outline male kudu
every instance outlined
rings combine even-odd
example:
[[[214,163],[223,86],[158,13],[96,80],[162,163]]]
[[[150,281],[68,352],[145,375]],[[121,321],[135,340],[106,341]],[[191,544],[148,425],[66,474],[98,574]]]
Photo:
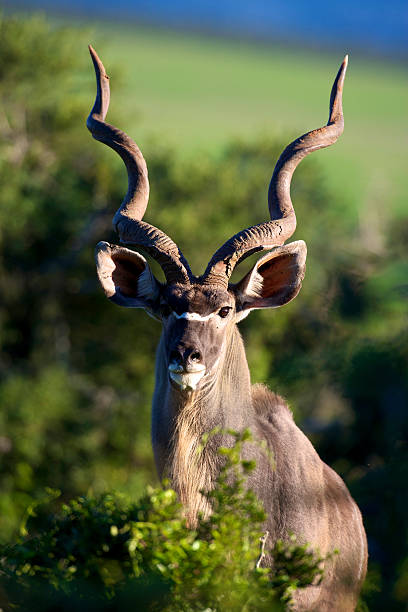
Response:
[[[97,246],[96,255],[98,275],[105,293],[112,302],[127,307],[142,308],[162,322],[163,330],[157,353],[155,389],[153,403],[152,436],[154,453],[159,476],[168,475],[185,508],[188,519],[192,525],[198,512],[209,513],[210,509],[200,491],[212,486],[220,468],[217,446],[226,442],[221,434],[212,438],[201,453],[196,452],[202,435],[216,427],[237,430],[250,429],[255,439],[265,440],[275,459],[275,467],[259,448],[250,448],[257,465],[248,483],[262,501],[268,514],[267,527],[272,542],[292,532],[325,555],[337,548],[341,552],[325,567],[325,577],[321,584],[308,587],[297,595],[297,610],[317,610],[350,611],[355,608],[359,590],[365,575],[367,559],[366,539],[360,513],[341,478],[321,460],[309,441],[294,423],[291,413],[282,399],[262,385],[252,386],[243,343],[236,324],[254,309],[278,307],[292,300],[299,292],[305,269],[306,245],[302,240],[283,246],[296,228],[296,219],[290,195],[290,181],[296,166],[308,153],[333,144],[343,131],[342,94],[347,58],[343,62],[332,88],[328,125],[303,135],[288,146],[278,160],[269,187],[268,201],[271,220],[241,231],[228,240],[212,257],[203,275],[196,278],[178,247],[165,233],[142,220],[148,203],[149,187],[146,163],[137,145],[123,132],[105,122],[109,101],[109,82],[103,64],[90,46],[97,82],[96,101],[86,123],[93,137],[113,148],[122,158],[128,171],[128,191],[112,222],[123,244],[140,247],[161,265],[166,279],[165,284],[156,280],[145,258],[133,250],[103,242]],[[229,280],[235,266],[249,255],[262,250],[269,250],[240,282],[232,285]]]

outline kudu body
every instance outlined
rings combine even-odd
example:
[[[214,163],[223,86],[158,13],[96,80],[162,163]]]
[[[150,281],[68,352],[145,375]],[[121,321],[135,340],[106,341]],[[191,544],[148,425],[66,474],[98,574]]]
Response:
[[[152,429],[153,448],[159,477],[169,476],[185,508],[187,519],[193,524],[198,512],[209,513],[210,509],[200,491],[213,485],[220,467],[218,444],[227,442],[221,433],[211,438],[201,453],[196,452],[202,436],[214,428],[241,430],[249,427],[255,439],[266,441],[275,459],[274,467],[259,447],[251,444],[251,457],[256,458],[256,468],[249,478],[249,485],[263,502],[268,515],[266,528],[271,542],[293,533],[324,555],[337,548],[341,552],[326,566],[324,580],[299,592],[296,602],[297,610],[332,610],[337,612],[354,610],[367,564],[366,539],[360,513],[341,478],[320,459],[310,442],[297,427],[288,408],[282,399],[260,384],[252,386],[243,344],[236,323],[255,309],[281,306],[294,298],[300,289],[305,267],[306,245],[301,241],[283,245],[296,229],[296,219],[290,196],[290,181],[296,166],[308,153],[334,143],[343,130],[342,91],[347,61],[343,62],[332,88],[329,123],[324,127],[304,135],[289,145],[278,160],[270,183],[268,199],[271,220],[240,232],[228,240],[213,256],[202,277],[195,277],[177,246],[166,234],[142,220],[148,202],[149,188],[145,161],[136,144],[123,132],[105,122],[109,101],[109,83],[103,65],[94,50],[90,48],[97,79],[97,97],[86,124],[93,136],[117,151],[125,163],[128,171],[128,192],[113,221],[122,243],[140,247],[161,264],[167,283],[157,282],[143,256],[124,247],[99,242],[96,255],[99,280],[108,298],[121,306],[142,308],[162,322],[163,331],[157,353]],[[269,251],[238,284],[228,283],[234,266],[251,254],[263,250]]]

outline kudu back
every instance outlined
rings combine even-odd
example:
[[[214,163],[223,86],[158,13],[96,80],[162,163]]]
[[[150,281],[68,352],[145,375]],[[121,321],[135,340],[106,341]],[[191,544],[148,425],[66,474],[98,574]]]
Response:
[[[97,82],[97,96],[86,124],[94,138],[108,145],[122,157],[128,171],[128,191],[112,222],[122,244],[140,247],[160,264],[167,281],[163,284],[155,278],[145,258],[139,253],[124,247],[101,242],[96,250],[98,276],[106,296],[120,306],[144,309],[162,323],[163,329],[157,352],[155,389],[153,402],[152,437],[156,465],[160,477],[169,476],[183,503],[188,521],[193,525],[199,511],[207,515],[211,510],[201,492],[212,487],[220,469],[219,444],[228,442],[222,434],[212,437],[202,452],[196,452],[203,435],[216,427],[241,431],[248,427],[256,440],[265,440],[275,459],[274,467],[259,447],[251,448],[251,456],[256,459],[256,468],[247,482],[264,504],[268,517],[266,527],[271,543],[292,533],[324,555],[337,549],[341,552],[326,565],[323,583],[310,586],[297,594],[296,610],[319,610],[349,611],[355,609],[360,588],[366,572],[367,556],[366,539],[360,513],[341,478],[322,461],[309,441],[297,427],[285,402],[261,384],[252,386],[243,343],[236,324],[254,309],[281,307],[298,295],[305,272],[306,246],[302,240],[283,245],[296,229],[296,218],[290,195],[290,182],[296,166],[309,153],[334,143],[343,131],[342,93],[347,57],[342,63],[331,92],[329,121],[326,126],[303,135],[285,149],[277,162],[269,185],[268,200],[270,220],[238,232],[215,252],[202,276],[194,277],[187,261],[177,246],[165,233],[142,220],[148,203],[149,187],[146,163],[137,145],[122,131],[104,122],[109,104],[109,81],[102,63],[90,46]],[[236,265],[252,253],[268,251],[237,284],[228,281]]]

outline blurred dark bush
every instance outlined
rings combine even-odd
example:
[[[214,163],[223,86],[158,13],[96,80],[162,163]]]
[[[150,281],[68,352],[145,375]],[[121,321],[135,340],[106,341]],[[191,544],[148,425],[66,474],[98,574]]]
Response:
[[[101,239],[116,241],[110,221],[126,190],[125,172],[113,153],[91,139],[83,125],[94,96],[94,78],[86,50],[87,38],[82,31],[53,27],[41,18],[2,17],[0,24],[0,452],[0,530],[3,541],[12,539],[28,505],[41,499],[47,486],[61,490],[61,499],[115,489],[136,498],[154,476],[149,430],[154,354],[160,331],[158,325],[143,313],[117,308],[106,301],[97,285],[93,259],[93,246]],[[295,238],[305,239],[309,247],[307,275],[299,298],[278,312],[255,312],[241,324],[254,381],[263,381],[288,398],[296,417],[326,460],[345,478],[363,512],[369,540],[371,562],[381,575],[381,592],[372,597],[372,610],[399,610],[408,597],[407,436],[408,353],[406,320],[407,276],[406,241],[408,223],[385,212],[380,240],[343,211],[341,194],[328,193],[317,160],[312,158],[298,168],[291,190],[299,222]],[[213,251],[240,228],[265,220],[267,186],[275,160],[286,143],[265,141],[233,143],[215,159],[204,155],[181,162],[174,150],[153,144],[143,152],[148,162],[152,193],[146,218],[176,239],[197,273],[203,270]],[[111,123],[126,125],[116,110],[108,116]],[[241,265],[235,277],[242,275],[252,260]]]

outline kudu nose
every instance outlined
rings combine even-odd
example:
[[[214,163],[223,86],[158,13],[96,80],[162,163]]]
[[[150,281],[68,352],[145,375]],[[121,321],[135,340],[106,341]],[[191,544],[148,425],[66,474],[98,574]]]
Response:
[[[187,369],[192,366],[199,365],[202,361],[202,357],[201,353],[197,348],[193,347],[187,347],[181,346],[171,350],[169,357],[170,359],[170,363],[174,362]]]

